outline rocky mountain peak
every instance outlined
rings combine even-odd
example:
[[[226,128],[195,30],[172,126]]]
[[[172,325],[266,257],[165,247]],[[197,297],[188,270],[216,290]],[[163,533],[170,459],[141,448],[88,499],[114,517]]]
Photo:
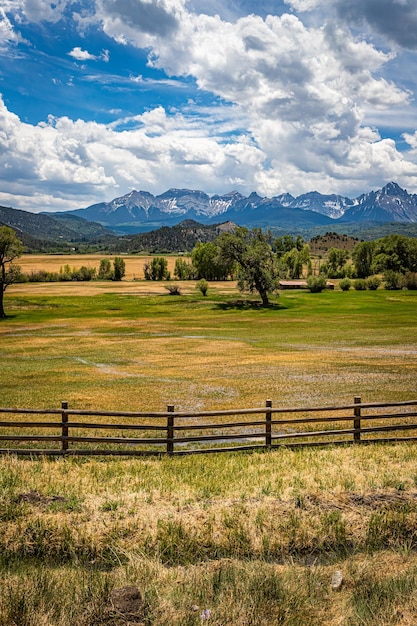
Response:
[[[102,203],[72,213],[107,226],[117,227],[116,232],[136,232],[138,227],[142,230],[147,224],[170,225],[189,218],[208,224],[219,221],[219,216],[222,221],[232,220],[243,225],[253,224],[262,226],[279,225],[291,223],[308,225],[329,224],[337,220],[345,222],[369,221],[380,222],[417,222],[417,195],[411,195],[392,180],[381,189],[364,194],[353,200],[337,194],[321,194],[317,190],[295,197],[285,193],[272,198],[264,197],[255,192],[245,196],[235,190],[221,196],[217,195],[210,196],[198,190],[172,188],[157,196],[145,191],[132,191],[127,195],[107,203]]]

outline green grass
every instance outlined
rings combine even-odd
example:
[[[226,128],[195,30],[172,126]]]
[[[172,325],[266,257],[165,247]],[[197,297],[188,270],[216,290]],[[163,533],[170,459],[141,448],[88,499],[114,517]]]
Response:
[[[412,292],[332,292],[319,294],[301,293],[283,294],[270,309],[239,306],[240,295],[222,295],[212,290],[210,296],[153,297],[110,294],[91,296],[35,296],[11,294],[6,298],[6,309],[11,316],[0,324],[2,347],[2,405],[57,406],[66,399],[73,408],[160,410],[173,403],[179,409],[204,409],[263,405],[266,397],[285,405],[351,401],[353,395],[362,395],[364,401],[406,399],[414,396],[414,352],[416,348],[417,296]]]
[[[289,450],[172,458],[0,458],[0,626],[79,626],[135,624],[192,626],[200,624],[265,626],[271,624],[363,625],[415,623],[417,566],[417,462],[413,443],[394,445]],[[187,410],[263,406],[267,397],[277,406],[305,406],[350,402],[358,394],[364,402],[414,399],[415,395],[417,336],[417,294],[410,292],[284,292],[269,309],[259,308],[255,302],[210,286],[207,298],[195,293],[178,297],[139,295],[110,293],[88,295],[81,284],[75,296],[61,295],[55,285],[49,294],[36,296],[23,284],[7,291],[5,307],[10,316],[0,323],[2,370],[0,376],[1,406],[58,407],[63,399],[73,408],[163,411],[168,403]],[[111,610],[111,589],[136,584],[142,596],[141,613],[130,617]],[[342,570],[345,582],[340,593],[330,591],[334,569]]]

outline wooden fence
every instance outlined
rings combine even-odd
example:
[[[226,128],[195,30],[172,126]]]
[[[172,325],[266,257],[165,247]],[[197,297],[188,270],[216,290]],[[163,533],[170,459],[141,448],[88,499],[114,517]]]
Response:
[[[363,403],[356,395],[353,404],[302,408],[274,408],[270,399],[262,408],[193,412],[175,411],[174,405],[168,405],[166,412],[113,412],[70,409],[66,401],[57,409],[0,408],[0,454],[37,455],[146,455],[165,454],[169,455],[276,448],[280,446],[316,446],[417,440],[416,432],[417,401],[382,403]],[[34,416],[42,416],[42,420],[34,421]],[[91,423],[90,418],[98,418]]]

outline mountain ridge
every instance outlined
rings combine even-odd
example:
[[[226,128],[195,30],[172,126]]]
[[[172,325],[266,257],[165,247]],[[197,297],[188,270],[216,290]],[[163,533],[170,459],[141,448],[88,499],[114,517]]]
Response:
[[[127,194],[111,201],[94,204],[84,208],[66,212],[99,223],[119,234],[131,234],[148,231],[155,227],[173,226],[186,219],[193,219],[204,224],[212,224],[220,221],[233,221],[241,225],[266,227],[271,226],[289,227],[296,225],[306,227],[335,224],[339,222],[417,222],[417,194],[410,194],[393,181],[376,191],[371,191],[353,199],[337,194],[324,194],[314,191],[295,197],[287,192],[270,198],[261,196],[255,192],[245,196],[235,191],[222,195],[209,195],[199,190],[172,188],[155,197],[150,192],[133,190]]]

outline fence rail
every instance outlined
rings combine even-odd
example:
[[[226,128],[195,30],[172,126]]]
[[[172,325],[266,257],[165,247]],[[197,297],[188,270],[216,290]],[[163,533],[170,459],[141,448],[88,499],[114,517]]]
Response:
[[[264,407],[193,412],[175,410],[174,405],[168,405],[165,412],[125,412],[70,409],[67,402],[62,402],[60,409],[0,408],[0,454],[38,455],[145,455],[166,454],[170,455],[277,448],[281,446],[316,446],[417,440],[417,435],[411,431],[417,430],[417,401],[362,403],[360,396],[355,396],[353,404],[311,407],[273,407],[272,400],[267,400]],[[27,420],[25,416],[43,416],[39,421]],[[96,418],[96,421],[84,421],[84,418]],[[393,438],[386,435],[390,432],[397,433]],[[119,431],[115,437],[112,431]]]

